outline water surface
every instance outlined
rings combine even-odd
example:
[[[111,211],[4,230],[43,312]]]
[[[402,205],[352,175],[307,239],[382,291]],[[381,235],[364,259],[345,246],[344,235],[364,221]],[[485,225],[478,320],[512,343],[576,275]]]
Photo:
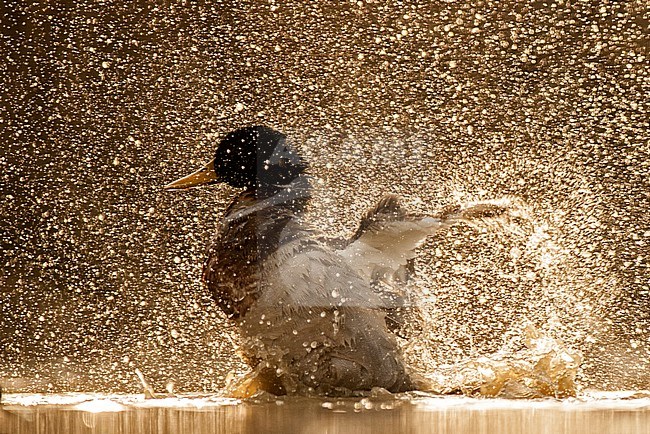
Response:
[[[647,434],[650,430],[650,393],[620,393],[614,394],[594,394],[577,399],[510,400],[446,396],[442,397],[424,394],[393,395],[382,397],[334,399],[289,397],[247,402],[210,395],[145,400],[142,395],[112,395],[90,394],[39,395],[18,394],[6,396],[0,419],[0,433],[25,434],[83,434],[190,433],[198,434],[219,433],[450,433],[459,434],[500,433],[558,433]]]

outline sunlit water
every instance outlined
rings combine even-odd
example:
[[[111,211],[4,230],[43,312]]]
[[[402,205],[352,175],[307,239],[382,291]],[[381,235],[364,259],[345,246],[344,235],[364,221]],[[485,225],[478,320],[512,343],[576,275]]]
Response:
[[[650,290],[648,256],[650,241],[650,145],[648,115],[648,19],[646,2],[510,1],[386,3],[372,2],[215,2],[211,5],[113,2],[6,2],[2,9],[2,86],[0,178],[0,384],[4,392],[0,432],[138,432],[137,427],[161,426],[169,432],[193,431],[263,432],[267,418],[286,431],[309,431],[314,426],[416,432],[434,427],[441,432],[556,432],[641,432],[648,427],[647,398],[623,400],[610,395],[591,397],[584,390],[650,389]],[[93,393],[140,393],[139,370],[156,391],[219,393],[231,374],[246,371],[235,353],[238,336],[199,281],[206,246],[233,191],[215,188],[171,196],[160,187],[211,158],[216,140],[234,128],[262,122],[283,130],[310,161],[316,189],[308,218],[330,236],[350,236],[362,212],[388,191],[400,195],[409,209],[428,214],[450,204],[509,197],[519,213],[505,228],[474,228],[462,225],[429,240],[419,251],[412,286],[421,319],[402,342],[407,360],[431,379],[435,391],[504,397],[558,396],[564,400],[522,401],[422,397],[392,398],[370,409],[359,399],[336,401],[290,398],[269,403],[241,403],[212,397],[164,401]],[[51,392],[37,404],[16,392]],[[63,405],[67,390],[90,392]]]
[[[70,394],[62,395],[10,395],[5,398],[6,403],[0,414],[0,432],[16,434],[75,434],[79,433],[130,434],[154,432],[169,434],[197,433],[429,433],[470,434],[559,433],[642,434],[650,433],[650,393],[628,393],[606,394],[593,392],[579,399],[565,400],[513,400],[434,396],[421,393],[360,398],[333,399],[315,398],[264,398],[247,402],[216,396],[190,396],[147,400],[141,395]]]

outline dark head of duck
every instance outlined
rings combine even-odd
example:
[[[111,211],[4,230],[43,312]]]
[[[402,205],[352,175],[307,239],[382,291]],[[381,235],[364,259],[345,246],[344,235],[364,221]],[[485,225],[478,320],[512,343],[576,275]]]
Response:
[[[284,134],[271,128],[263,126],[252,126],[243,128],[230,132],[220,143],[215,154],[215,158],[200,169],[190,175],[177,180],[164,187],[169,190],[184,189],[201,185],[220,183],[222,182],[236,188],[242,188],[248,193],[254,193],[256,199],[266,199],[282,191],[288,187],[304,174],[308,167],[307,163],[300,156],[288,143]]]
[[[216,151],[214,162],[214,169],[221,180],[234,187],[243,188],[249,191],[254,191],[258,199],[270,197],[289,185],[305,172],[307,165],[297,152],[288,145],[284,134],[270,128],[262,126],[255,126],[236,130],[230,133],[222,140]]]
[[[226,211],[223,229],[227,231],[229,225],[235,230],[234,222],[246,220],[248,225],[256,228],[249,227],[246,234],[239,233],[231,235],[246,239],[254,236],[258,242],[265,240],[271,244],[263,249],[274,250],[281,238],[285,225],[304,209],[310,197],[310,184],[306,173],[308,165],[288,142],[284,134],[271,128],[263,126],[253,126],[239,129],[228,133],[218,146],[214,159],[197,171],[165,186],[168,190],[185,189],[202,185],[224,183],[243,190],[233,201]],[[264,246],[258,245],[258,250]]]

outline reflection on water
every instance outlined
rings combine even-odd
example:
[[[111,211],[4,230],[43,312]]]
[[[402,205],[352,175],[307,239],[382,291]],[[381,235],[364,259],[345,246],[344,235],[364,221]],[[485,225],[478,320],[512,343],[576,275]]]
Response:
[[[367,433],[399,432],[404,433],[538,433],[648,433],[650,425],[650,394],[619,395],[594,395],[578,400],[524,400],[480,399],[460,397],[438,397],[430,395],[391,395],[387,397],[327,400],[307,398],[286,398],[244,403],[236,400],[211,396],[146,400],[140,395],[11,395],[5,398],[5,405],[0,415],[0,433],[23,434],[56,434],[99,433],[103,434],[158,433],[292,433]]]

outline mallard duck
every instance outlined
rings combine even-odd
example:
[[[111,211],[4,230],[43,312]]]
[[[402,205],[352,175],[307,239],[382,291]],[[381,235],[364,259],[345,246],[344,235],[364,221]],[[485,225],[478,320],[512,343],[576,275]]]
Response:
[[[238,393],[251,394],[260,389],[274,394],[341,395],[378,388],[399,392],[425,388],[422,378],[406,365],[396,339],[395,315],[403,301],[400,291],[378,291],[377,282],[383,282],[390,287],[399,286],[417,247],[429,235],[458,221],[494,216],[504,212],[500,206],[487,204],[447,208],[435,216],[417,216],[407,212],[395,195],[387,195],[364,215],[357,230],[350,239],[331,243],[319,232],[305,222],[304,214],[311,192],[308,164],[282,133],[264,126],[252,126],[230,132],[218,145],[214,159],[197,171],[165,186],[169,191],[216,183],[225,183],[240,190],[228,207],[209,248],[203,271],[203,279],[218,305],[238,327],[241,334],[240,353],[253,370],[237,386]]]

